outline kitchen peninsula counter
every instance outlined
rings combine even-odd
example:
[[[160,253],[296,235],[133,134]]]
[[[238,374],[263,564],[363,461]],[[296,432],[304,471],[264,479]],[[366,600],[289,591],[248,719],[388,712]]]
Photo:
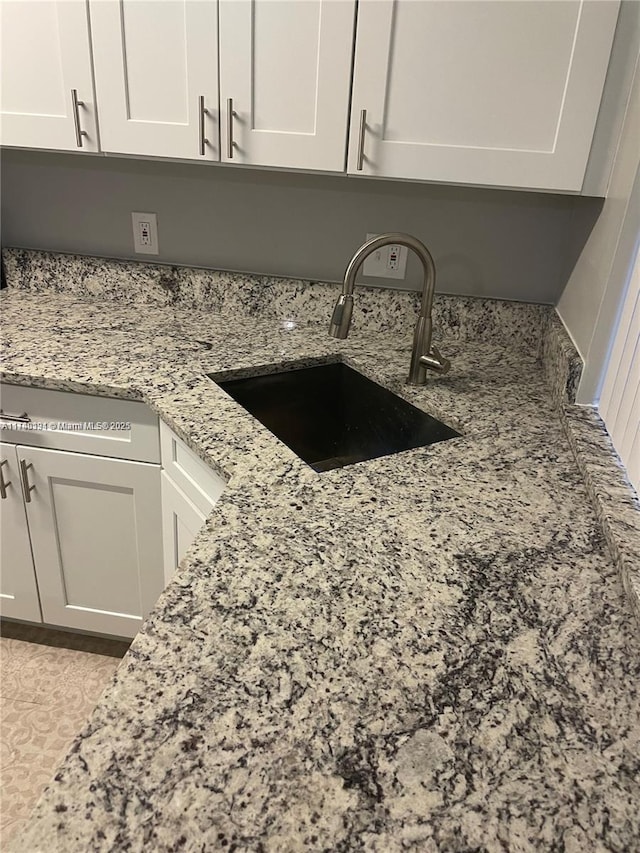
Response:
[[[400,305],[409,296],[357,292],[353,331],[346,341],[329,339],[326,327],[335,286],[296,284],[282,300],[248,280],[182,273],[201,304],[188,305],[187,288],[175,288],[176,272],[159,269],[132,295],[108,299],[109,270],[81,277],[53,255],[42,281],[15,266],[26,253],[16,253],[7,267],[18,284],[2,295],[2,377],[4,382],[144,401],[229,483],[41,800],[13,851],[269,851],[622,851],[640,851],[640,632],[562,423],[563,394],[575,379],[559,357],[556,376],[544,361],[545,306],[479,305],[456,310],[453,297],[437,299],[435,343],[453,364],[449,375],[431,375],[423,388],[405,386],[411,346],[411,308],[376,312],[377,298]],[[318,475],[214,384],[205,374],[234,374],[340,359],[462,432],[459,438]]]

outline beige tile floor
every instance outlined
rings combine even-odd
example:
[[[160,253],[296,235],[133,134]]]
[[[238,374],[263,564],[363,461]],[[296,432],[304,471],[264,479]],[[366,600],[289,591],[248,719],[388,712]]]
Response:
[[[128,647],[127,643],[95,638],[2,621],[0,628],[0,851],[19,832],[44,788],[52,777],[74,738],[88,718]]]

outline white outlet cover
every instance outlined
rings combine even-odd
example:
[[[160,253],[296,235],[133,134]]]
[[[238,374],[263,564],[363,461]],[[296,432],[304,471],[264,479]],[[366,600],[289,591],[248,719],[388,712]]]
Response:
[[[362,274],[366,276],[379,277],[389,279],[404,280],[406,273],[406,267],[408,252],[407,246],[395,247],[397,250],[399,247],[397,269],[389,269],[389,258],[393,247],[390,245],[383,247],[370,255],[365,260],[362,267]],[[379,235],[369,232],[366,236],[367,241]]]
[[[141,254],[149,254],[158,255],[159,251],[157,225],[157,218],[155,213],[132,212],[134,251]]]

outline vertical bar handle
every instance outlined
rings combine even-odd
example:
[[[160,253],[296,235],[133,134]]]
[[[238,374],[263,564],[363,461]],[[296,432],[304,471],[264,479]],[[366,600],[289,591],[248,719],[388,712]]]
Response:
[[[233,99],[228,97],[227,102],[227,153],[228,159],[233,159],[233,149],[234,145],[233,136],[233,119],[235,114],[233,108]]]
[[[360,116],[359,138],[358,147],[356,168],[359,172],[363,170],[364,151],[364,146],[366,126],[366,117],[367,113],[366,109],[362,109]]]
[[[32,463],[29,463],[24,460],[20,460],[20,466],[22,477],[22,484],[25,503],[31,503],[31,497],[30,493],[35,490],[36,487],[29,484],[28,471],[33,467]]]
[[[72,103],[76,141],[77,147],[82,149],[83,145],[82,137],[88,136],[87,132],[81,129],[79,113],[79,107],[84,107],[85,105],[84,101],[78,100],[77,89],[71,89]]]
[[[7,499],[7,487],[11,485],[11,481],[5,481],[2,470],[3,466],[7,464],[7,460],[3,459],[4,460],[0,460],[0,499]]]
[[[204,96],[199,96],[199,151],[201,156],[205,156],[206,151],[205,147],[209,142],[205,135],[205,116],[209,114],[208,110],[205,106],[205,100]]]

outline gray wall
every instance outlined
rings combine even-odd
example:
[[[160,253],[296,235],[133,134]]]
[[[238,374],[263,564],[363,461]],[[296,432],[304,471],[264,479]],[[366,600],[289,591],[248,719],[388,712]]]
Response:
[[[123,258],[155,259],[133,254],[131,211],[157,212],[161,262],[333,281],[341,280],[347,260],[369,232],[406,231],[420,237],[433,252],[438,272],[437,291],[555,304],[601,207],[601,201],[557,195],[350,178],[345,176],[292,173],[222,166],[4,149],[1,157],[2,245]],[[419,287],[419,269],[412,259],[405,287]],[[386,283],[381,279],[368,279],[370,284]]]

